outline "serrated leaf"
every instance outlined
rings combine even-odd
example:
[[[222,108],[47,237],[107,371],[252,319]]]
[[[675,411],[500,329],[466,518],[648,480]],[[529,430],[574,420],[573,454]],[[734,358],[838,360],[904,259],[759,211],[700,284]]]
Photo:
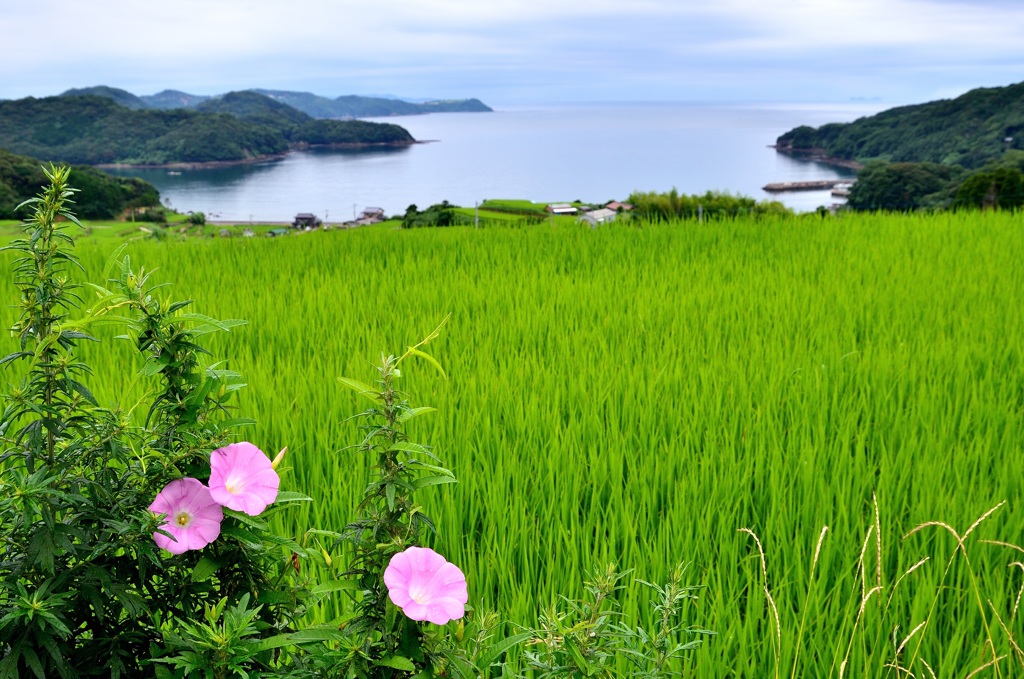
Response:
[[[428,448],[420,444],[409,442],[398,442],[391,445],[389,449],[391,451],[400,451],[408,453],[424,455],[436,461],[440,461],[438,457],[433,454]]]

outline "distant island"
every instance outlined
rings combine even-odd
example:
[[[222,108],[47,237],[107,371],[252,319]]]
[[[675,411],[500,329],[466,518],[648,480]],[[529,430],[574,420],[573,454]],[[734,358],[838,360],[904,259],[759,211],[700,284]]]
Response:
[[[160,109],[140,106],[130,93],[106,88],[104,94],[71,92],[60,96],[0,101],[0,149],[49,161],[104,166],[214,165],[256,161],[278,157],[291,149],[316,148],[350,148],[372,146],[402,146],[417,143],[408,131],[395,124],[317,118],[269,96],[251,91],[235,92],[198,101],[191,107]]]
[[[492,112],[492,109],[477,99],[432,100],[420,103],[414,103],[395,98],[344,95],[333,99],[309,93],[281,90],[254,89],[245,91],[261,94],[298,110],[313,118],[354,118],[400,116],[447,112]],[[188,109],[200,108],[204,104],[231,95],[196,95],[174,90],[165,90],[156,94],[138,96],[125,90],[106,86],[91,87],[67,90],[60,96],[74,96],[93,95],[112,99],[121,105],[134,110],[154,109],[159,110]]]

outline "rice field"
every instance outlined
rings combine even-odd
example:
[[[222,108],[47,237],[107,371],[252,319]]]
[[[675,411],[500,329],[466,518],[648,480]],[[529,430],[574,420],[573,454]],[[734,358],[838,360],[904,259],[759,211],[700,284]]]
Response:
[[[308,527],[341,529],[366,481],[366,463],[346,448],[360,441],[352,416],[366,407],[336,377],[370,381],[379,352],[399,353],[452,315],[432,350],[449,374],[445,381],[426,363],[403,365],[403,384],[413,405],[434,405],[438,412],[410,423],[412,440],[431,444],[461,482],[419,495],[440,529],[434,547],[467,573],[471,604],[497,610],[511,626],[534,624],[540,610],[561,595],[580,596],[586,572],[613,562],[644,581],[664,581],[678,562],[689,562],[688,583],[706,586],[688,621],[718,633],[688,659],[687,674],[705,677],[946,676],[1024,676],[1022,614],[1016,610],[1024,577],[1024,498],[1024,371],[1024,230],[1019,214],[977,213],[924,216],[841,215],[634,226],[399,230],[372,228],[288,238],[131,243],[127,252],[203,314],[248,320],[248,325],[211,341],[212,353],[248,378],[238,413],[258,420],[243,436],[270,453],[288,445],[291,468],[283,483],[316,499],[280,529],[300,535]],[[132,355],[127,343],[110,340],[90,353],[97,396],[129,407],[141,388],[119,372]],[[79,248],[91,279],[98,279],[112,245],[96,240]],[[646,617],[646,593],[640,586],[623,592],[622,609]]]

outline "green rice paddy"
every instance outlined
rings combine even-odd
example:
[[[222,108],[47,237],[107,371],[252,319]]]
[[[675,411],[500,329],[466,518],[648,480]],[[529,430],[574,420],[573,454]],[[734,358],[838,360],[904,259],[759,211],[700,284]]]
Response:
[[[310,527],[338,530],[349,520],[366,479],[367,462],[345,448],[360,441],[356,423],[345,421],[367,405],[335,380],[341,375],[369,382],[380,351],[399,353],[452,315],[432,350],[449,374],[446,382],[426,363],[403,364],[404,387],[414,405],[434,405],[438,412],[411,422],[411,439],[430,444],[461,481],[419,495],[440,529],[434,547],[467,573],[471,604],[495,609],[512,625],[533,625],[539,610],[561,595],[579,597],[586,572],[612,561],[645,581],[663,581],[677,562],[689,562],[689,583],[707,586],[687,619],[718,634],[690,657],[688,673],[705,678],[781,676],[962,677],[1000,656],[976,676],[1022,676],[1022,616],[1016,606],[1024,574],[1019,546],[1024,540],[1024,370],[1024,225],[1014,213],[975,213],[926,216],[853,215],[589,228],[565,225],[494,229],[355,229],[280,239],[217,239],[129,244],[131,258],[171,284],[173,297],[196,299],[194,310],[217,317],[246,319],[249,324],[213,341],[212,352],[248,378],[238,411],[259,421],[243,435],[271,454],[288,445],[286,486],[316,499],[281,529],[298,535]],[[124,361],[135,360],[127,343],[111,340],[89,353],[97,395],[130,408],[141,387],[117,376]],[[79,251],[92,279],[98,279],[111,244],[85,241]],[[623,610],[645,616],[646,596],[640,586],[622,593]],[[980,516],[1007,501],[969,532],[958,555],[952,531],[963,537]]]

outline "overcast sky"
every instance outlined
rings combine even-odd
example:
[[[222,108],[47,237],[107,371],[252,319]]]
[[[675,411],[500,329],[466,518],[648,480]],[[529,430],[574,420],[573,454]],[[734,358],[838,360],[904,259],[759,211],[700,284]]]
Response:
[[[582,101],[718,101],[847,102],[853,99],[875,99],[890,103],[912,103],[955,96],[975,87],[1005,85],[1024,80],[1024,2],[1015,0],[492,0],[59,0],[0,0],[0,30],[4,51],[0,63],[0,98],[52,95],[70,88],[104,84],[147,95],[169,88],[205,95],[255,87],[307,91],[331,97],[346,94],[389,94],[412,98],[479,98],[492,105]]]

